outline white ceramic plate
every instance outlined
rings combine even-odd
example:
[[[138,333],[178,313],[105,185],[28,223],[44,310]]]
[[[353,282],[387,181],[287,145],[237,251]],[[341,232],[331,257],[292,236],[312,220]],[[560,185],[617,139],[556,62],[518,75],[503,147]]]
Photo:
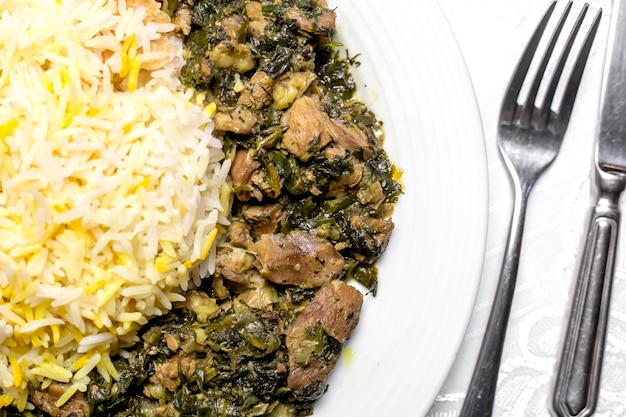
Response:
[[[328,393],[316,404],[315,417],[422,416],[427,412],[449,371],[466,329],[480,278],[486,237],[488,198],[487,162],[480,118],[471,82],[455,39],[436,0],[331,0],[330,7],[336,7],[340,40],[344,43],[351,54],[359,53],[360,66],[356,73],[361,83],[357,94],[368,103],[385,123],[386,147],[392,160],[404,171],[405,190],[394,214],[396,226],[387,251],[381,260],[379,290],[375,298],[368,296],[364,304],[361,321],[331,379]]]

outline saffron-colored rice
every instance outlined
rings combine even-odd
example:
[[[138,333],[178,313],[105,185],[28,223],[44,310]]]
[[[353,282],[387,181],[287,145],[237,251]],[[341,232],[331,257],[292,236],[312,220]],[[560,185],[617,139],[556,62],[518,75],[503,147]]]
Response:
[[[190,285],[213,267],[215,237],[220,224],[225,225],[230,186],[227,180],[229,161],[225,160],[221,142],[212,135],[211,109],[194,104],[193,92],[182,89],[177,76],[183,63],[181,42],[173,34],[174,26],[155,0],[0,0],[0,408],[12,404],[21,410],[29,409],[28,388],[44,389],[56,380],[69,386],[58,405],[88,386],[90,370],[97,369],[105,379],[118,378],[110,357],[117,349],[135,343],[137,330],[151,318],[166,313]]]

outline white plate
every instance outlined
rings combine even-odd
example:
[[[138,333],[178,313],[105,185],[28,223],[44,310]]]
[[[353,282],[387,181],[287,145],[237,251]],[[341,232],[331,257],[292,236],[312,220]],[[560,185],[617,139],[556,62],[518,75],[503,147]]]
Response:
[[[466,329],[480,278],[486,237],[488,206],[488,184],[486,155],[481,123],[472,85],[456,41],[441,10],[435,0],[331,0],[330,7],[336,7],[340,40],[344,43],[351,54],[359,53],[360,68],[356,71],[360,81],[358,95],[367,102],[385,123],[386,147],[392,159],[404,172],[405,191],[394,214],[396,226],[387,251],[381,260],[378,297],[366,297],[361,321],[331,379],[328,391],[316,405],[314,417],[420,416],[426,413],[447,376]]]

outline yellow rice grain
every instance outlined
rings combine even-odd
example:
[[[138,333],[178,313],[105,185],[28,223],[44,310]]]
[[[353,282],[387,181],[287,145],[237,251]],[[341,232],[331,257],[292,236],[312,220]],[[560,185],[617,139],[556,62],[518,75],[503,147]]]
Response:
[[[93,368],[109,381],[120,377],[110,358],[117,349],[137,342],[137,330],[151,318],[166,313],[174,302],[183,300],[181,294],[214,267],[215,240],[224,229],[232,186],[226,180],[231,161],[225,158],[221,142],[212,136],[214,105],[204,106],[204,100],[196,101],[192,90],[182,88],[177,77],[184,61],[181,42],[173,33],[174,27],[155,0],[131,3],[123,0],[0,0],[0,245],[0,408],[11,404],[21,410],[28,409],[28,389],[45,389],[55,382],[68,384],[57,405],[63,404],[76,392],[85,390]]]

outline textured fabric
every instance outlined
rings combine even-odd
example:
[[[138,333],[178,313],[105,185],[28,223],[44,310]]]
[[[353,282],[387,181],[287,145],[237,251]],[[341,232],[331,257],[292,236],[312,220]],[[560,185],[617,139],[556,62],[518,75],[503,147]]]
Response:
[[[603,8],[603,19],[583,80],[570,125],[560,153],[555,162],[538,181],[530,196],[516,292],[503,355],[493,416],[530,417],[550,416],[548,406],[554,378],[557,357],[561,345],[589,208],[594,188],[591,177],[604,57],[611,12],[611,0],[593,0],[590,12]],[[549,3],[545,0],[439,0],[458,39],[474,84],[484,126],[488,157],[490,186],[489,231],[482,279],[466,335],[450,374],[427,416],[432,417],[454,417],[459,413],[477,356],[500,271],[513,203],[512,185],[496,146],[496,125],[503,93],[524,46]],[[626,416],[626,229],[622,223],[613,291],[599,402],[595,417]],[[575,1],[573,11],[577,12],[583,3]],[[564,7],[565,1],[558,1],[557,12]]]

